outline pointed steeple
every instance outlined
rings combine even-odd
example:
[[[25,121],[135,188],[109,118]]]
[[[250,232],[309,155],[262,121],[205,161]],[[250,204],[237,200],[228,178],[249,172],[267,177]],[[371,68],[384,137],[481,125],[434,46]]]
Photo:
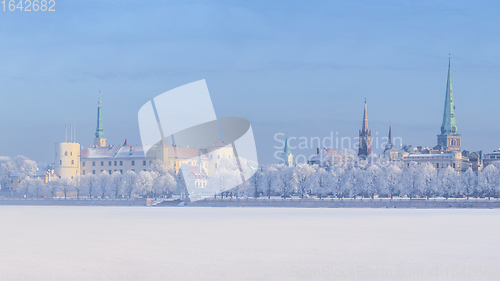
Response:
[[[365,100],[363,121],[361,130],[359,132],[359,145],[358,156],[362,157],[360,156],[366,157],[371,154],[371,132],[368,127],[367,108],[366,98]]]
[[[448,73],[444,109],[443,116],[443,120],[441,128],[441,133],[438,137],[438,145],[434,148],[444,152],[455,151],[461,151],[461,137],[456,126],[455,115],[454,97],[453,94],[451,76],[451,59],[449,59]]]
[[[392,129],[392,125],[390,125],[388,139],[388,144],[392,145],[391,146],[391,147],[393,146],[393,142]]]
[[[283,152],[285,156],[286,156],[290,155],[290,150],[288,142],[288,137],[286,136],[284,151],[285,152]]]
[[[364,110],[364,114],[362,126],[362,130],[363,132],[367,132],[368,130],[368,126],[367,109],[367,105],[366,100],[365,98]]]
[[[100,90],[99,92],[98,108],[97,115],[97,124],[95,136],[94,143],[95,146],[102,147],[106,146],[106,142],[104,136],[103,128],[102,115],[102,106],[100,94]]]
[[[285,165],[290,167],[291,166],[293,165],[293,156],[291,152],[290,151],[289,143],[288,140],[288,136],[286,135],[284,150],[282,155],[283,155],[285,161],[284,162]]]
[[[451,59],[449,59],[449,63],[448,72],[446,92],[445,99],[443,118],[441,129],[441,135],[458,135],[457,130],[454,111],[455,110],[453,94],[452,86],[451,73]]]

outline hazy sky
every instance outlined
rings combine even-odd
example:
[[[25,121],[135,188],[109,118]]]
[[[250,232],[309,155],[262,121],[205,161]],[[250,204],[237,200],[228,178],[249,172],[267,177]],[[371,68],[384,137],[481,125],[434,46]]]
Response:
[[[373,137],[386,137],[391,120],[394,135],[402,138],[405,144],[434,146],[440,130],[445,96],[448,58],[450,52],[458,131],[462,136],[462,149],[490,152],[500,146],[498,77],[500,73],[500,1],[273,1],[162,1],[145,3],[140,1],[56,1],[56,12],[0,12],[0,89],[2,100],[0,104],[0,155],[14,156],[20,154],[35,160],[50,163],[54,162],[54,142],[65,141],[64,123],[76,123],[77,140],[85,147],[92,145],[95,131],[98,90],[102,91],[104,130],[108,143],[118,145],[127,138],[131,144],[140,144],[137,113],[144,103],[167,90],[205,78],[217,115],[243,117],[252,123],[261,164],[274,163],[275,134],[288,132],[289,136],[310,138],[327,136],[356,137],[361,126],[364,97],[368,102],[369,124]],[[296,155],[310,155],[314,148],[291,150]]]

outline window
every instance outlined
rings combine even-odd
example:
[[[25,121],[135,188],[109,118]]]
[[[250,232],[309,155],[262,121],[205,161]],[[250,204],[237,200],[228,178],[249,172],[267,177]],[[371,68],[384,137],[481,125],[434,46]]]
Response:
[[[95,166],[95,161],[93,161],[92,164],[92,166]]]
[[[112,161],[109,161],[108,164],[108,166],[112,166]]]
[[[95,175],[95,170],[93,170],[92,173],[93,174]]]
[[[143,164],[143,166],[146,166],[146,161],[144,159]]]
[[[107,172],[110,174],[113,172],[110,170]]]
[[[446,167],[449,167],[449,164],[447,162]]]
[[[120,170],[120,173],[123,174],[123,170]]]
[[[72,156],[72,152],[70,152],[71,157]]]
[[[131,163],[132,167],[133,166],[135,165],[135,161],[132,160]]]
[[[104,166],[104,161],[101,161],[100,165],[101,163],[101,166]]]
[[[71,164],[74,165],[74,160],[71,160]]]
[[[217,168],[217,163],[215,163],[215,168]]]
[[[73,176],[71,176],[71,179],[73,179]]]
[[[114,166],[117,166],[117,161],[114,161]]]
[[[82,166],[85,167],[85,162],[82,162]]]
[[[453,163],[453,167],[454,169],[456,165],[454,164],[456,163]]]
[[[439,168],[439,163],[437,163],[436,166],[436,168]]]
[[[120,166],[123,166],[123,161],[120,161]]]
[[[218,159],[220,159],[220,155],[218,155]]]
[[[62,165],[62,160],[60,160],[60,165]]]
[[[13,179],[11,179],[11,183],[13,183]]]
[[[135,172],[135,169],[130,170],[133,172]]]
[[[67,151],[65,151],[65,156],[67,156]]]
[[[83,169],[82,174],[85,175],[85,170],[84,171]]]

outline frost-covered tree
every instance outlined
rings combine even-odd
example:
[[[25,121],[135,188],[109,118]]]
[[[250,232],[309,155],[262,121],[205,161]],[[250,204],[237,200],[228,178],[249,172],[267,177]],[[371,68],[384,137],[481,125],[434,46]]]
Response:
[[[466,172],[460,175],[459,179],[459,183],[460,193],[466,196],[467,200],[472,196],[476,190],[477,182],[478,180],[476,175],[473,170],[469,167]]]
[[[16,168],[14,163],[10,157],[4,156],[0,156],[0,184],[2,189],[4,189],[9,186],[9,176],[16,171]]]
[[[34,178],[31,180],[31,184],[29,188],[30,189],[30,193],[36,198],[38,198],[44,194],[45,188],[44,181],[40,178]]]
[[[268,198],[269,199],[273,190],[276,190],[276,185],[279,185],[279,180],[277,176],[278,170],[273,166],[269,166],[264,170],[264,174],[263,176],[265,180],[266,190],[266,194]]]
[[[447,199],[457,193],[457,176],[456,172],[453,168],[449,167],[448,167],[444,169],[441,169],[438,173],[438,178],[437,183],[438,181],[439,191],[440,195],[446,198]]]
[[[329,174],[328,177],[328,181],[330,186],[330,190],[333,196],[335,196],[338,198],[344,197],[344,194],[346,190],[344,186],[342,181],[345,171],[343,167],[339,165],[339,166],[335,167],[335,169],[331,169]]]
[[[148,195],[152,193],[152,189],[154,182],[154,176],[151,172],[147,171],[141,171],[138,175],[136,181],[136,182],[141,194]]]
[[[382,170],[376,165],[370,165],[364,172],[364,176],[363,181],[364,179],[365,192],[373,199],[376,194],[382,194],[385,190],[385,183],[383,179],[382,172]]]
[[[484,168],[479,176],[478,183],[479,189],[483,196],[490,198],[494,196],[494,192],[499,183],[499,172],[498,168],[494,165],[489,165]]]
[[[110,176],[106,171],[102,171],[97,177],[97,186],[100,192],[102,200],[103,199],[104,199],[107,192],[108,192],[110,184]]]
[[[114,198],[118,198],[122,189],[124,184],[124,180],[122,175],[120,172],[116,171],[111,174],[110,179],[109,177],[110,183],[111,191],[114,197]]]
[[[314,184],[315,179],[314,175],[315,171],[314,169],[311,165],[307,164],[303,163],[305,164],[299,164],[295,167],[290,168],[294,170],[295,170],[295,175],[300,191],[300,197],[303,198],[306,193],[311,190],[315,183]]]
[[[91,175],[87,175],[82,177],[82,184],[83,190],[85,190],[90,198],[92,198],[94,192],[98,184],[98,181],[96,176],[92,174]]]
[[[58,183],[59,185],[59,189],[63,192],[65,200],[67,199],[67,194],[72,186],[72,181],[66,178],[61,178],[63,179],[59,179]]]
[[[402,177],[402,170],[396,164],[392,164],[388,166],[387,166],[385,170],[385,178],[387,186],[388,192],[388,193],[392,199],[396,194],[401,194],[401,189],[400,189]]]
[[[409,197],[411,199],[415,197],[418,193],[418,168],[418,164],[414,162],[410,162],[408,166],[404,168],[402,176],[402,181],[401,185],[402,189],[401,191],[401,195],[405,195]]]
[[[83,182],[84,181],[82,176],[76,176],[76,177],[72,182],[72,191],[73,189],[76,193],[78,201],[80,198],[81,193],[84,189],[85,188]]]
[[[129,199],[131,198],[133,193],[138,191],[139,190],[138,185],[136,181],[137,177],[134,171],[127,171],[124,175],[124,188],[123,192]]]
[[[20,182],[17,190],[17,193],[26,198],[28,197],[28,192],[29,194],[30,187],[32,184],[32,178],[28,177],[24,177]]]
[[[321,167],[317,167],[317,169],[315,172],[315,182],[317,185],[317,189],[316,187],[315,193],[319,195],[320,198],[331,192],[332,180],[333,173],[331,172],[326,171],[325,169]]]
[[[420,164],[420,168],[418,172],[419,179],[418,180],[420,188],[419,187],[420,193],[420,194],[424,196],[428,199],[435,194],[436,194],[437,190],[436,180],[437,178],[437,171],[434,167],[434,166],[429,163],[425,163],[421,165]]]

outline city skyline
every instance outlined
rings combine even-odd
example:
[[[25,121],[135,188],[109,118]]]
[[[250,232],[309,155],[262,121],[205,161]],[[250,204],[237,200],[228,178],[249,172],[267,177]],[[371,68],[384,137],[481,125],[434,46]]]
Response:
[[[491,21],[499,4],[485,1],[472,6],[463,1],[457,1],[452,6],[439,3],[384,2],[383,6],[367,2],[339,2],[324,4],[293,3],[288,5],[252,3],[226,5],[197,2],[188,9],[182,3],[170,4],[158,3],[167,14],[161,16],[151,8],[129,3],[116,7],[122,14],[112,14],[107,8],[110,3],[58,3],[58,12],[51,14],[6,14],[0,21],[13,27],[0,34],[5,43],[0,56],[8,67],[2,71],[3,101],[0,110],[3,132],[10,138],[2,138],[0,154],[7,156],[24,155],[37,161],[49,163],[53,161],[53,143],[65,140],[64,124],[76,124],[76,139],[85,147],[92,145],[92,137],[95,131],[95,108],[100,89],[102,93],[104,128],[109,143],[119,145],[126,139],[132,144],[140,144],[136,112],[144,102],[172,88],[205,78],[218,116],[243,116],[253,124],[260,162],[266,164],[275,163],[275,134],[282,133],[297,137],[327,137],[332,132],[354,139],[358,135],[362,101],[367,98],[373,139],[385,137],[391,121],[394,136],[402,138],[404,143],[416,146],[434,145],[440,130],[448,55],[451,54],[457,122],[462,137],[462,150],[490,152],[498,148],[497,134],[489,124],[499,121],[493,113],[500,99],[496,94],[495,78],[499,73],[500,58],[496,53],[499,31],[492,27]],[[313,155],[316,147],[291,153]],[[374,149],[374,153],[381,154],[384,148]]]

